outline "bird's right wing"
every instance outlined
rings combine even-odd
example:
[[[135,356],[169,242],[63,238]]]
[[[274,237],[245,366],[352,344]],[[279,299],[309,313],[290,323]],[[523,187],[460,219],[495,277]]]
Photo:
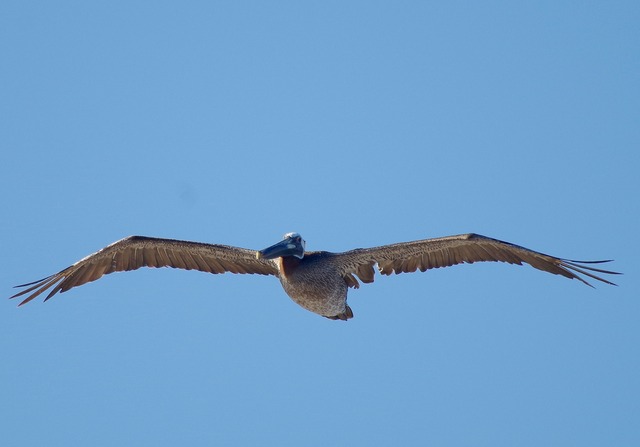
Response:
[[[46,301],[58,292],[64,292],[74,287],[99,279],[104,275],[114,272],[135,270],[141,267],[168,267],[200,271],[217,274],[226,272],[251,274],[278,275],[277,266],[273,260],[256,259],[256,251],[237,247],[168,239],[153,238],[140,236],[130,236],[107,246],[57,273],[37,281],[17,286],[28,288],[12,296],[14,298],[30,293],[19,305],[25,304],[55,285],[44,300]]]

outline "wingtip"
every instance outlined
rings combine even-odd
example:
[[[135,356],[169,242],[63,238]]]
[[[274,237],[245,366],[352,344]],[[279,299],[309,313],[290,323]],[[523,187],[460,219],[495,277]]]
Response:
[[[17,306],[18,308],[26,304],[34,298],[31,297],[30,297],[23,299]],[[13,298],[15,297],[10,297]]]

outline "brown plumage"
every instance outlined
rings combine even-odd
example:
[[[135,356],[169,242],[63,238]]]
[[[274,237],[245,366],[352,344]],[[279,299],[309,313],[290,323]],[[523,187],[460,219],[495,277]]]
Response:
[[[141,267],[170,267],[191,270],[197,270],[215,274],[228,272],[235,273],[247,273],[267,275],[277,275],[278,271],[274,261],[256,260],[255,251],[235,247],[194,242],[138,236],[130,236],[109,245],[77,262],[71,266],[55,274],[37,281],[15,287],[30,287],[11,297],[15,298],[34,291],[19,304],[25,304],[56,284],[44,300],[46,301],[58,292],[64,292],[72,288],[96,280],[109,273],[135,270]]]
[[[590,266],[608,261],[572,261],[551,256],[498,240],[474,234],[469,234],[401,243],[338,253],[322,252],[305,252],[305,243],[298,233],[288,233],[281,242],[260,251],[222,245],[134,236],[120,240],[79,261],[58,273],[34,282],[16,287],[28,287],[10,298],[14,298],[29,294],[19,305],[25,304],[52,287],[45,301],[56,294],[97,279],[112,272],[133,270],[143,267],[170,267],[214,273],[247,273],[278,276],[287,294],[302,307],[328,318],[346,320],[354,316],[346,302],[348,287],[359,288],[358,278],[364,283],[373,282],[376,269],[384,275],[421,271],[464,263],[495,261],[521,265],[526,263],[537,269],[580,281],[591,286],[581,275],[609,284],[616,284],[595,274],[619,274]]]

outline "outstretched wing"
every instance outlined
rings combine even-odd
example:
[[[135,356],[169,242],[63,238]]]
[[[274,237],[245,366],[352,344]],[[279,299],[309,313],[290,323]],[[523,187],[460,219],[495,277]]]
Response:
[[[138,236],[130,236],[114,243],[86,257],[60,272],[37,281],[17,286],[28,288],[12,296],[14,298],[30,293],[19,305],[25,304],[55,285],[44,300],[46,301],[58,292],[64,292],[74,287],[99,279],[104,275],[114,272],[135,270],[141,267],[168,267],[200,271],[217,274],[226,272],[274,275],[278,273],[276,264],[270,260],[256,259],[255,251],[243,248],[194,242]]]
[[[409,242],[364,249],[357,249],[337,254],[337,263],[344,278],[349,286],[357,288],[358,282],[354,274],[364,283],[373,283],[376,263],[381,274],[386,275],[428,270],[434,268],[448,267],[456,264],[489,261],[505,262],[519,265],[526,263],[537,269],[580,281],[591,286],[580,274],[611,285],[615,284],[592,273],[615,274],[619,273],[596,268],[589,266],[610,261],[576,261],[558,258],[534,251],[517,245],[475,234],[460,235]]]

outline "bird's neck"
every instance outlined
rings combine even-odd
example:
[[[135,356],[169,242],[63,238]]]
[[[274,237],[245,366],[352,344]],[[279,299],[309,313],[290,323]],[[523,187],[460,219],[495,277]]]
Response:
[[[300,264],[302,260],[294,256],[286,256],[280,258],[280,270],[282,275],[286,277],[291,275],[297,268]]]

